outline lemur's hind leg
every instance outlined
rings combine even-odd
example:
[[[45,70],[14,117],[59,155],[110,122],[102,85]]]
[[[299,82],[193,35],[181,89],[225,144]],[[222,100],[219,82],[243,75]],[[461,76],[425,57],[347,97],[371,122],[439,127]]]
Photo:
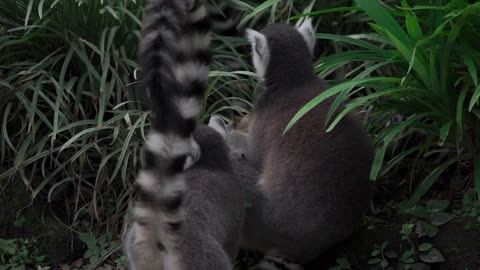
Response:
[[[163,246],[155,241],[156,238],[151,234],[154,230],[151,228],[146,228],[147,225],[144,226],[137,223],[134,223],[127,236],[127,239],[125,245],[125,250],[130,262],[130,270],[139,270],[156,269],[160,270],[164,268],[163,264],[165,253]]]

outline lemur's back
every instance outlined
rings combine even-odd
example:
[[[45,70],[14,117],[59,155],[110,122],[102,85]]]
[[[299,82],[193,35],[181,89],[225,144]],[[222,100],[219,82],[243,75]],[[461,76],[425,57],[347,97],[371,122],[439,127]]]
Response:
[[[240,236],[244,218],[243,197],[240,191],[240,184],[230,164],[228,156],[228,151],[221,136],[211,129],[200,125],[194,134],[195,140],[199,143],[202,154],[201,159],[186,171],[185,176],[187,186],[183,206],[185,210],[184,237],[180,249],[190,265],[185,265],[186,269],[224,269],[224,265],[214,265],[214,263],[222,261],[213,257],[224,256],[219,250],[224,249],[230,257],[224,258],[228,261],[237,256],[240,240]],[[218,249],[211,247],[219,244]],[[198,263],[205,263],[203,266]],[[204,258],[212,258],[207,260]]]
[[[246,242],[252,247],[304,263],[313,259],[331,246],[347,237],[360,223],[370,201],[371,187],[368,176],[373,158],[373,147],[367,134],[354,118],[347,116],[329,133],[325,132],[325,120],[333,99],[326,100],[302,117],[287,133],[283,133],[289,122],[298,111],[308,102],[329,88],[324,82],[317,78],[314,72],[310,53],[314,42],[314,34],[310,22],[297,29],[287,25],[274,25],[268,26],[260,32],[250,30],[248,36],[252,44],[254,62],[258,75],[264,78],[265,90],[255,103],[249,134],[250,143],[247,158],[260,169],[261,175],[258,185],[263,195],[263,203],[253,210],[247,211],[246,228],[251,227],[249,223],[263,226],[263,231],[251,232],[246,235]]]

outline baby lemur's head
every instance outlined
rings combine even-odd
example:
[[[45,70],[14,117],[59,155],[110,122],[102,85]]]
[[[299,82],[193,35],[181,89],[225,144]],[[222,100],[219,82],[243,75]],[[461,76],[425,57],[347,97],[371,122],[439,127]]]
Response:
[[[298,28],[285,24],[275,24],[269,25],[259,32],[251,29],[247,30],[247,37],[252,47],[253,63],[259,77],[267,79],[272,75],[287,76],[289,80],[296,79],[296,75],[313,75],[312,58],[315,42],[315,32],[313,28],[311,19],[307,18]]]
[[[237,156],[242,157],[247,152],[248,146],[247,134],[235,129],[232,125],[227,123],[219,116],[213,115],[210,119],[208,126],[212,128],[218,132],[222,136],[230,151],[230,155],[234,160]]]
[[[194,139],[198,143],[201,152],[200,159],[197,164],[202,166],[223,167],[225,168],[230,166],[228,158],[230,152],[228,146],[223,138],[222,134],[219,134],[214,128],[202,125],[198,126],[193,135]]]
[[[257,180],[260,174],[253,164],[246,158],[246,154],[248,150],[248,137],[247,133],[241,131],[236,129],[230,124],[226,123],[220,116],[213,115],[211,118],[208,125],[219,133],[223,138],[229,149],[229,154],[231,163],[235,172],[240,178],[242,182],[247,182],[249,186]]]

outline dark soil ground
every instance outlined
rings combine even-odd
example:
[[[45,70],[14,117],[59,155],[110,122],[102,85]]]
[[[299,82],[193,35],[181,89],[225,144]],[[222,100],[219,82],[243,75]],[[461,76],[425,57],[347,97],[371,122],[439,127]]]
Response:
[[[378,269],[368,263],[375,245],[380,245],[386,241],[388,242],[388,250],[401,254],[413,245],[402,237],[401,230],[403,224],[415,222],[417,219],[410,215],[401,213],[398,209],[398,203],[408,197],[405,191],[405,184],[400,185],[383,181],[378,184],[373,209],[365,220],[365,225],[343,242],[332,248],[309,265],[305,266],[305,270],[328,270],[337,265],[336,260],[343,257],[349,262],[351,269],[365,270]],[[86,249],[80,248],[75,252],[71,252],[71,235],[64,229],[53,226],[50,217],[44,207],[30,207],[23,210],[26,220],[18,229],[12,226],[18,210],[14,206],[23,205],[28,205],[29,198],[24,198],[19,194],[26,193],[20,189],[11,189],[9,193],[2,196],[2,205],[7,207],[1,207],[0,238],[8,239],[20,237],[25,238],[34,235],[41,240],[37,245],[41,254],[49,255],[50,258],[56,258],[53,269],[73,269],[77,267],[61,268],[57,267],[62,264],[71,266],[75,262],[84,264],[76,269],[85,267],[89,263],[81,259]],[[444,270],[480,270],[480,223],[471,218],[461,217],[460,212],[454,211],[461,209],[461,199],[457,196],[451,196],[452,192],[450,186],[446,186],[440,181],[439,186],[434,186],[421,204],[432,198],[443,198],[452,202],[446,211],[458,214],[453,220],[439,227],[438,233],[432,238],[426,240],[439,250],[445,259],[444,262],[426,264],[427,268],[415,268],[419,269]],[[261,258],[260,254],[243,253],[238,260],[239,264],[236,269],[246,269]],[[389,264],[396,270],[402,270],[405,268],[397,268],[398,259],[389,259]],[[111,258],[104,265],[115,265],[112,261],[122,254],[119,250],[115,258]],[[412,236],[411,240],[416,247],[421,243]],[[97,269],[120,269],[118,266]],[[39,231],[40,226],[46,229]],[[47,240],[49,235],[54,237]],[[416,262],[420,262],[417,256]]]
[[[322,256],[316,261],[305,268],[308,270],[327,270],[336,265],[336,259],[344,257],[348,259],[352,269],[372,269],[368,262],[374,245],[379,245],[385,241],[389,241],[389,247],[398,253],[409,245],[406,241],[401,239],[400,230],[406,219],[398,218],[396,220],[392,220],[384,226],[371,229],[366,228],[362,228],[348,239]],[[429,264],[432,270],[480,270],[480,228],[466,229],[465,226],[474,221],[470,219],[462,218],[457,218],[440,227],[438,234],[433,239],[432,244],[442,253],[445,258],[445,262],[433,264]],[[395,259],[392,264],[395,265]]]

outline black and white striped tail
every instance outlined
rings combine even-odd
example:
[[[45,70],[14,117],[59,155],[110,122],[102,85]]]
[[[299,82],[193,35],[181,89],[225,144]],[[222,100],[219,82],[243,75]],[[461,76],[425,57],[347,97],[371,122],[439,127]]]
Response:
[[[273,256],[265,256],[259,263],[249,270],[303,270],[303,267],[299,264],[295,262],[293,262],[285,258]]]
[[[237,28],[238,23],[240,18],[239,14],[231,5],[231,4],[226,1],[220,1],[214,6],[210,6],[210,15],[212,23],[212,30],[217,34],[227,36],[239,37],[240,33]]]
[[[146,139],[146,165],[140,172],[136,180],[139,197],[134,209],[135,243],[142,241],[155,241],[155,246],[160,250],[167,250],[168,256],[174,256],[170,249],[175,249],[177,236],[180,232],[184,218],[182,203],[186,189],[186,185],[183,172],[200,158],[200,150],[192,135],[195,129],[197,119],[201,113],[203,95],[207,85],[210,59],[210,24],[206,8],[201,0],[146,0],[143,17],[143,25],[139,51],[140,79],[142,88],[147,92],[148,100],[152,114],[152,127]],[[169,264],[175,264],[175,259],[169,258]],[[153,262],[156,258],[150,258]]]

